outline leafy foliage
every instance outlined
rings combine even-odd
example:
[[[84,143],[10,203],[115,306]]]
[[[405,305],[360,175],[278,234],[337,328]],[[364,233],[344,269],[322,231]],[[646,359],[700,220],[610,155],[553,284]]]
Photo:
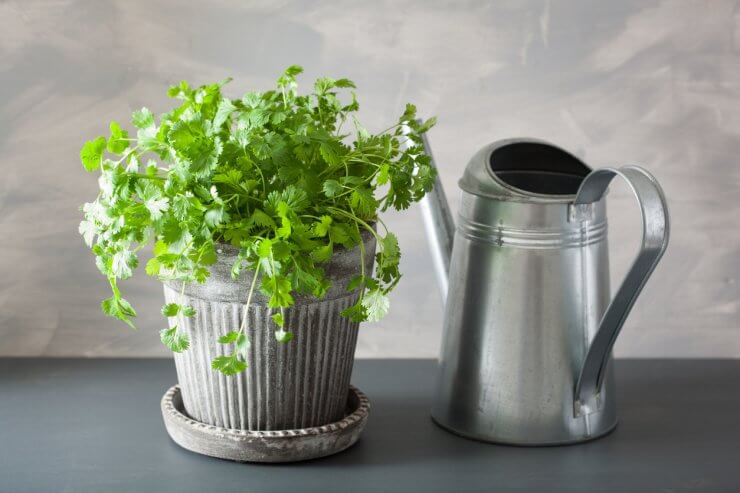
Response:
[[[363,270],[348,288],[360,290],[359,302],[342,313],[356,321],[381,319],[389,309],[388,295],[400,278],[398,241],[377,216],[379,211],[405,209],[431,189],[436,174],[423,150],[421,137],[436,121],[417,122],[415,107],[409,103],[395,124],[376,135],[365,130],[353,115],[359,108],[352,80],[319,78],[310,94],[299,95],[295,78],[303,69],[292,65],[278,78],[276,90],[247,93],[235,100],[221,94],[225,82],[192,88],[184,81],[168,89],[168,95],[181,101],[178,107],[157,117],[145,107],[133,113],[131,121],[136,133],[135,139],[115,121],[110,123],[110,134],[85,142],[79,156],[86,171],[100,171],[98,198],[82,207],[85,216],[78,230],[96,257],[97,267],[109,280],[113,295],[101,303],[103,312],[132,326],[137,313],[121,295],[117,282],[131,277],[138,264],[138,251],[153,244],[153,258],[146,264],[146,274],[165,280],[177,280],[183,284],[206,281],[220,241],[240,248],[239,258],[231,271],[236,279],[244,269],[254,272],[247,308],[259,277],[259,290],[268,297],[277,341],[286,342],[292,339],[283,311],[294,303],[294,292],[323,297],[330,286],[322,267],[338,248],[362,248],[360,231],[365,230],[377,238],[376,274]],[[212,361],[212,367],[226,374],[237,374],[247,368],[246,306],[241,326],[218,340],[233,351]],[[162,342],[174,351],[185,351],[189,345],[188,337],[174,326],[161,332]],[[163,317],[196,316],[194,308],[171,302],[162,308]]]

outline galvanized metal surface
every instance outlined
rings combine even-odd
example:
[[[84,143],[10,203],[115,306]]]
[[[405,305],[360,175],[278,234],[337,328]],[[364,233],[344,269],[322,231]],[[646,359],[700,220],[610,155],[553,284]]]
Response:
[[[430,251],[438,285],[442,299],[446,299],[448,288],[448,275],[455,225],[441,180],[438,173],[433,189],[422,198],[419,204],[424,226],[429,233],[435,236],[433,241],[429,241]],[[422,137],[424,148],[430,159],[430,163],[436,170],[436,165],[426,133]]]
[[[179,386],[174,386],[167,391],[161,400],[161,409],[167,431],[171,438],[179,445],[194,452],[214,457],[243,462],[293,462],[313,459],[338,453],[353,445],[359,438],[366,424],[370,408],[369,399],[355,387],[350,386],[341,418],[335,422],[316,427],[276,431],[246,431],[208,425],[193,419],[187,415]]]
[[[185,409],[194,420],[214,426],[240,430],[281,430],[319,426],[336,421],[342,417],[351,375],[359,324],[341,316],[339,312],[357,302],[359,292],[345,290],[349,280],[360,272],[360,248],[336,251],[334,257],[324,268],[333,285],[324,299],[318,300],[310,296],[295,294],[295,305],[285,311],[286,330],[294,332],[294,339],[287,343],[278,343],[274,336],[275,326],[270,317],[273,311],[267,307],[267,299],[260,293],[255,293],[247,317],[246,332],[251,342],[247,356],[248,370],[235,376],[226,376],[211,368],[211,363],[216,357],[234,352],[234,345],[218,344],[218,338],[240,327],[248,291],[252,279],[251,272],[244,272],[238,281],[231,280],[230,270],[239,250],[223,244],[219,250],[218,262],[211,269],[211,275],[205,284],[187,284],[181,297],[181,283],[175,282],[164,283],[165,301],[190,305],[198,311],[192,319],[181,316],[169,320],[171,325],[176,324],[190,336],[191,346],[187,351],[174,356]],[[367,231],[363,236],[365,247],[365,270],[371,272],[376,241]]]
[[[606,235],[605,172],[596,172],[586,179],[590,169],[574,157],[541,141],[517,139],[489,145],[474,156],[459,183],[463,191],[449,274],[449,295],[446,303],[439,380],[432,415],[437,423],[459,434],[482,440],[523,445],[562,444],[588,440],[609,433],[616,424],[616,409],[611,374],[611,348],[627,313],[667,243],[667,213],[660,188],[646,172],[625,168],[620,171],[640,199],[650,250],[647,263],[638,260],[609,310],[609,267]],[[511,162],[494,172],[495,158],[503,150]],[[514,178],[533,185],[530,191],[512,186]],[[515,176],[518,160],[522,160],[524,174]],[[605,312],[621,316],[602,321]],[[582,194],[576,198],[577,184],[583,184]],[[563,166],[552,166],[548,159],[557,160]],[[576,394],[578,380],[586,383]],[[512,179],[507,183],[502,177],[507,172]],[[543,193],[552,187],[557,194]]]

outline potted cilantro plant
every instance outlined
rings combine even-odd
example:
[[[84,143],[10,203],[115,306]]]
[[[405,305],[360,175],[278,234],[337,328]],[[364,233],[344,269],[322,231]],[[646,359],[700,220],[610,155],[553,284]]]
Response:
[[[79,155],[86,171],[99,171],[99,194],[93,202],[84,204],[80,230],[113,294],[102,302],[102,312],[134,327],[135,309],[123,298],[118,282],[132,276],[141,250],[152,245],[153,255],[144,268],[147,274],[163,280],[166,300],[161,312],[168,320],[160,340],[173,351],[186,412],[200,422],[241,430],[278,430],[323,425],[341,418],[348,390],[359,322],[379,320],[389,310],[388,294],[398,282],[400,252],[396,236],[387,229],[377,214],[389,208],[405,209],[432,188],[435,172],[423,150],[420,136],[434,124],[433,119],[420,124],[410,103],[395,124],[377,134],[371,134],[353,117],[359,106],[350,79],[319,78],[310,94],[299,95],[295,78],[303,69],[291,65],[278,80],[276,90],[248,93],[236,100],[222,95],[223,82],[192,88],[185,82],[170,88],[167,95],[180,101],[179,106],[157,117],[144,107],[132,115],[133,134],[111,121],[109,135],[86,142]]]

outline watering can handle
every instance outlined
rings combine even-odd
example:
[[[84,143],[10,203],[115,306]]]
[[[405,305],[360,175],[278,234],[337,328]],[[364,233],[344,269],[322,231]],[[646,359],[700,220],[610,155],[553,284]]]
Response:
[[[643,168],[636,166],[627,166],[618,169],[606,168],[596,170],[585,178],[577,192],[574,207],[576,211],[581,207],[600,200],[615,176],[620,176],[627,182],[637,199],[641,210],[643,231],[640,250],[622,283],[602,317],[599,327],[589,347],[576,384],[574,396],[574,416],[587,415],[598,411],[600,407],[600,394],[612,348],[623,325],[634,303],[667,247],[669,236],[669,216],[665,197],[661,188],[654,177]]]

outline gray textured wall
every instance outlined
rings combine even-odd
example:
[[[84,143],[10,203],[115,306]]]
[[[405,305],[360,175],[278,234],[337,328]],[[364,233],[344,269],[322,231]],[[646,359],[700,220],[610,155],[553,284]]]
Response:
[[[740,7],[732,1],[578,1],[436,2],[413,0],[402,2],[246,2],[84,1],[0,1],[0,355],[164,355],[159,339],[161,286],[144,276],[123,286],[140,313],[138,334],[98,313],[98,303],[107,290],[77,232],[78,205],[95,197],[96,179],[82,171],[76,155],[83,140],[103,132],[109,119],[124,120],[133,109],[146,105],[160,111],[167,108],[166,86],[183,78],[200,84],[233,75],[232,91],[268,87],[283,67],[296,62],[308,68],[304,81],[319,75],[348,76],[359,84],[365,124],[376,131],[396,116],[407,99],[416,103],[426,115],[438,115],[440,123],[431,133],[431,141],[454,209],[457,198],[455,182],[472,152],[493,139],[526,135],[551,140],[578,154],[594,166],[639,163],[649,167],[663,184],[670,202],[674,230],[668,253],[638,302],[617,346],[619,356],[740,356],[738,201],[740,134]],[[405,277],[392,299],[392,314],[381,323],[362,329],[360,356],[433,356],[439,347],[441,309],[417,209],[403,215],[389,214],[387,222],[400,233]],[[617,185],[610,194],[612,259],[615,281],[626,269],[638,243],[638,211],[623,186]]]

